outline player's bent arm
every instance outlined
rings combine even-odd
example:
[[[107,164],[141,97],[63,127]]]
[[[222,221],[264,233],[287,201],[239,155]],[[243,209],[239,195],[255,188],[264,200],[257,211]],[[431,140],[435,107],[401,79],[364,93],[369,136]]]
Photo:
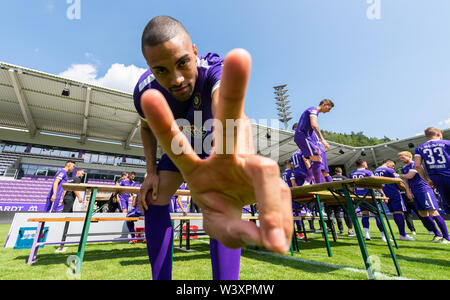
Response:
[[[314,131],[319,139],[322,141],[324,141],[324,138],[319,128],[319,126],[317,120],[317,116],[312,115],[311,117],[310,115],[310,120],[311,126]]]
[[[57,178],[57,180],[56,178],[53,184],[53,194],[52,196],[56,197],[57,189],[60,181],[61,180]]]
[[[410,188],[409,183],[407,179],[404,179],[404,184],[407,197],[411,200],[415,200],[413,199],[414,197]]]
[[[296,183],[295,179],[290,179],[291,183],[292,183],[292,187],[297,187],[297,183]]]
[[[414,177],[417,173],[414,171],[410,170],[407,174],[402,174],[399,176],[403,179],[409,180],[413,178],[414,178]]]
[[[419,156],[415,156],[414,159],[415,163],[415,167],[417,171],[417,172],[428,184],[430,181],[427,177],[422,166],[422,158]]]
[[[156,163],[157,141],[155,137],[148,124],[145,120],[141,119],[141,137],[144,148],[144,154],[146,159],[146,163],[147,175],[156,175]]]

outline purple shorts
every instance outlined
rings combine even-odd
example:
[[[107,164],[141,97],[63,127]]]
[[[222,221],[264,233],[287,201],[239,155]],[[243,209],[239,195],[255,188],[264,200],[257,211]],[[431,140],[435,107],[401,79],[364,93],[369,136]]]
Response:
[[[417,210],[439,210],[436,197],[431,187],[413,191],[414,199],[414,203]]]
[[[450,178],[449,176],[439,175],[430,175],[430,178],[436,187],[441,197],[442,203],[443,201],[443,206],[450,206]]]
[[[321,154],[320,155],[322,159],[322,165],[321,170],[324,172],[329,173],[329,168],[327,160],[327,155],[325,149],[319,146],[321,150]]]
[[[401,195],[399,191],[398,193],[394,193],[390,194],[391,193],[385,193],[389,200],[387,204],[388,208],[389,208],[390,212],[399,211],[401,212],[406,211],[406,207],[405,206]]]
[[[121,198],[119,194],[119,201],[120,209],[121,211],[126,210],[128,210],[128,198],[124,199],[126,198]]]
[[[167,171],[180,172],[178,168],[176,166],[171,160],[167,154],[163,154],[157,165],[157,171],[161,171],[162,170]],[[199,156],[201,159],[205,159],[209,156],[207,155],[200,155]]]
[[[311,156],[315,156],[319,155],[320,149],[319,151],[319,147],[316,142],[311,139],[311,137],[307,137],[304,135],[296,133],[294,137],[294,140],[297,145],[302,152],[305,158],[310,158]]]
[[[302,186],[305,182],[306,178],[308,177],[307,173],[296,171],[298,170],[294,170],[294,175],[297,186]]]

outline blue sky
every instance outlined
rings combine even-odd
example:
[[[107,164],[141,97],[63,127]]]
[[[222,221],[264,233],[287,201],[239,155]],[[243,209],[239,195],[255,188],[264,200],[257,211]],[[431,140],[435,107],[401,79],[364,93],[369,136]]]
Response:
[[[253,57],[253,67],[246,103],[246,111],[252,120],[278,118],[274,100],[273,85],[288,84],[293,117],[297,120],[306,108],[316,105],[322,98],[331,98],[337,106],[330,114],[320,116],[318,125],[327,130],[346,133],[363,131],[366,135],[375,137],[406,138],[420,133],[428,126],[450,127],[450,20],[448,16],[450,1],[444,0],[423,1],[397,0],[198,0],[130,1],[80,0],[80,19],[71,20],[66,16],[69,5],[66,0],[1,1],[2,13],[0,24],[0,61],[59,75],[73,72],[89,81],[115,88],[134,85],[132,78],[147,66],[140,52],[140,37],[145,24],[155,15],[171,15],[184,23],[200,53],[215,52],[223,56],[232,49],[238,47],[247,49]],[[380,19],[368,19],[367,12],[376,1],[381,4]]]

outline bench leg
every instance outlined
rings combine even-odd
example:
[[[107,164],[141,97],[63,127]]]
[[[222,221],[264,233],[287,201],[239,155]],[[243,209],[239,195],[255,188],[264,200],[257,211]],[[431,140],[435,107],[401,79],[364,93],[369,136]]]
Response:
[[[354,231],[357,237],[364,263],[365,264],[369,279],[374,280],[376,279],[374,273],[370,259],[368,253],[362,232],[355,210],[347,185],[342,186],[348,211],[349,214],[354,226]]]
[[[392,246],[388,232],[384,222],[382,214],[378,206],[377,200],[376,198],[373,190],[371,190],[371,195],[375,204],[375,205],[379,219],[386,237],[387,242],[389,250],[395,266],[398,276],[402,275],[394,250]],[[387,219],[387,217],[386,212],[385,212],[383,204],[381,203],[384,213]],[[390,227],[389,221],[387,221],[389,225]],[[392,233],[392,229],[390,228],[391,229],[391,233]]]
[[[316,195],[316,201],[317,201],[320,218],[320,221],[322,225],[322,229],[328,254],[329,257],[332,257],[332,254],[327,231],[327,227],[325,223],[323,214],[322,210],[322,206],[318,195]]]
[[[44,230],[45,222],[39,222],[34,239],[33,244],[31,248],[30,255],[27,264],[33,264],[36,260],[37,254],[39,247],[38,243],[40,242],[40,238],[42,235]]]
[[[82,234],[80,239],[80,243],[78,249],[77,255],[76,255],[78,259],[76,268],[75,272],[76,276],[81,274],[81,268],[84,256],[87,241],[91,220],[93,213],[93,209],[97,192],[97,188],[94,188],[92,192],[91,197],[87,211],[86,216],[83,227]]]

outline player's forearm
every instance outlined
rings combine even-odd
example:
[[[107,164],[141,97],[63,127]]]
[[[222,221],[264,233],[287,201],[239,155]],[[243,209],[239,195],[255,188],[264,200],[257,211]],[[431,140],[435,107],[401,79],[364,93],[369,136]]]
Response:
[[[412,172],[408,172],[410,173],[400,175],[401,178],[404,179],[408,180],[413,178],[414,177],[416,173]]]
[[[142,126],[141,129],[141,137],[144,148],[144,153],[146,160],[146,165],[147,173],[148,175],[152,174],[156,174],[156,159],[157,145],[157,141],[155,137],[149,128]]]
[[[312,128],[316,134],[318,138],[322,141],[324,140],[324,138],[320,130],[318,125],[317,124],[313,124],[315,125],[312,125]]]
[[[57,181],[56,179],[53,185],[53,195],[56,195],[59,182],[58,178]]]

